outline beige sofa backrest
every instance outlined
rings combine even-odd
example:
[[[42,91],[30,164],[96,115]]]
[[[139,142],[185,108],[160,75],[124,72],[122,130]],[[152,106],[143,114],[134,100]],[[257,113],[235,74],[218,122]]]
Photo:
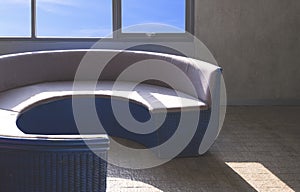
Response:
[[[211,103],[211,93],[218,78],[221,74],[220,68],[211,64],[197,60],[180,56],[176,56],[165,54],[137,51],[100,50],[63,50],[61,51],[51,51],[35,52],[6,55],[0,56],[0,92],[15,88],[44,82],[67,81],[73,81],[79,65],[85,62],[93,62],[96,66],[104,68],[98,80],[106,80],[113,81],[117,79],[124,70],[143,62],[147,63],[149,69],[157,71],[157,75],[161,76],[160,81],[155,78],[145,82],[161,86],[168,86],[161,81],[167,80],[172,83],[173,88],[195,97],[210,105]],[[123,76],[121,80],[126,81],[134,81],[138,82],[143,81],[143,78],[149,76],[149,70],[142,68],[134,75]],[[185,82],[181,81],[181,77],[172,70],[170,70],[170,66],[176,66],[174,69],[180,70],[193,84],[196,92],[189,88]],[[88,75],[80,80],[90,80]],[[108,58],[114,56],[107,63],[104,58]]]

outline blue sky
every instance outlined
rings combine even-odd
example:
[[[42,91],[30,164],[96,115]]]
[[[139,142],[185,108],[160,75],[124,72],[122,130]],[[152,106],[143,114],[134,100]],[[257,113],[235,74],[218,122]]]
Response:
[[[85,37],[104,37],[111,34],[112,30],[112,0],[37,0],[37,36]],[[181,32],[184,30],[185,16],[185,0],[122,0],[122,22],[123,32],[170,32],[168,31]],[[30,36],[30,0],[0,0],[0,36]],[[147,27],[140,25],[145,23],[168,24],[177,28],[156,27],[152,24]]]

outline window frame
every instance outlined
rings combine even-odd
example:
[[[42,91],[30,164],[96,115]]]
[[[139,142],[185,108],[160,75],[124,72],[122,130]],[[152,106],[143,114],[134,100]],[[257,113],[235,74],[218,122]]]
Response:
[[[194,11],[195,4],[195,0],[185,0],[186,7],[185,28],[186,26],[185,32],[181,33],[156,33],[150,36],[145,33],[122,33],[122,0],[112,0],[112,24],[113,34],[111,38],[101,37],[103,38],[87,37],[37,37],[36,28],[36,18],[37,16],[36,11],[37,7],[36,4],[36,0],[31,0],[31,37],[4,37],[0,36],[0,40],[6,40],[10,41],[14,40],[35,41],[33,40],[56,41],[68,41],[72,42],[73,41],[77,42],[81,41],[88,42],[92,42],[100,40],[109,41],[113,41],[118,40],[122,41],[141,40],[166,40],[177,39],[175,40],[183,39],[187,39],[190,34],[194,35],[194,25],[195,9]]]

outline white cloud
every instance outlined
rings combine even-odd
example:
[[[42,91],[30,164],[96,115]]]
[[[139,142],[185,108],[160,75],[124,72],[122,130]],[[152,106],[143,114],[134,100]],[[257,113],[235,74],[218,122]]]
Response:
[[[75,32],[74,30],[74,33],[76,35],[86,37],[111,37],[112,33],[111,29],[105,28],[106,27],[102,28],[86,29],[82,29]]]
[[[37,3],[38,9],[48,12],[57,14],[64,15],[71,14],[63,7],[80,7],[80,2],[79,4],[78,0],[38,0],[38,5]]]
[[[78,2],[79,1],[71,0],[38,0],[39,3],[42,4],[58,5],[69,6],[74,6],[79,5]],[[15,1],[19,1],[21,0],[17,0]]]
[[[60,5],[71,6],[78,5],[78,1],[74,0],[37,0],[37,3],[39,4],[43,4]],[[30,4],[31,1],[29,0],[0,0],[0,3],[1,5],[6,4],[13,4],[26,5]]]
[[[3,5],[15,4],[22,5],[29,5],[30,4],[30,0],[0,0],[0,4]]]

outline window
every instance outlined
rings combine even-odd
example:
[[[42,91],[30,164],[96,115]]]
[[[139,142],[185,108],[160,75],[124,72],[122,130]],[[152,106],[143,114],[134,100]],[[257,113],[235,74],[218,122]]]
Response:
[[[104,37],[112,33],[112,0],[55,0],[36,0],[36,33],[37,37]]]
[[[129,35],[135,36],[148,35],[170,34],[181,35],[187,31],[193,33],[193,0],[94,0],[4,0],[0,0],[0,38],[7,38],[22,37],[34,39],[37,38],[45,38],[49,39],[54,38],[105,38],[103,37],[114,38]],[[112,35],[113,31],[120,31]]]
[[[31,1],[29,0],[0,0],[0,36],[3,37],[30,37],[31,35],[31,29],[30,25],[31,21]]]
[[[122,0],[122,32],[125,33],[185,33],[185,0],[131,0]],[[147,25],[142,25],[145,23],[150,23]]]

